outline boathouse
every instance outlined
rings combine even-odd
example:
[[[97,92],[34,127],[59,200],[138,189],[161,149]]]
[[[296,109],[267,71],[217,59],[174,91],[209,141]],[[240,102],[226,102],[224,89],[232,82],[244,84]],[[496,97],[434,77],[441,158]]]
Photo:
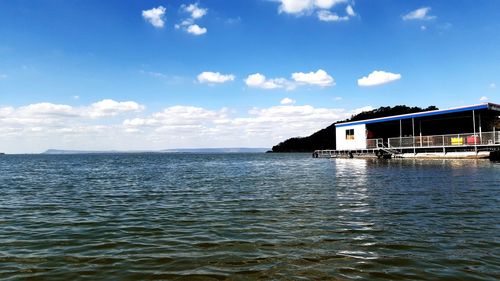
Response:
[[[491,103],[480,104],[440,110],[436,110],[379,118],[340,123],[336,124],[336,146],[335,153],[348,153],[352,158],[352,154],[371,153],[378,155],[381,153],[401,156],[436,155],[460,156],[461,152],[464,156],[485,157],[492,151],[500,151],[500,105]]]

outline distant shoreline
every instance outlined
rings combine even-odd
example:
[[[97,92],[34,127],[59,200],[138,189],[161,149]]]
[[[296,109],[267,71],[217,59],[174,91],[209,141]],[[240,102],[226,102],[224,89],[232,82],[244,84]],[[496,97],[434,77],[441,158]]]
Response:
[[[64,150],[50,149],[38,154],[45,155],[62,155],[93,154],[164,154],[197,153],[264,153],[270,150],[269,148],[185,148],[183,149],[170,149],[154,151],[155,150],[133,151],[117,151],[113,150],[107,151],[97,151],[75,150]]]

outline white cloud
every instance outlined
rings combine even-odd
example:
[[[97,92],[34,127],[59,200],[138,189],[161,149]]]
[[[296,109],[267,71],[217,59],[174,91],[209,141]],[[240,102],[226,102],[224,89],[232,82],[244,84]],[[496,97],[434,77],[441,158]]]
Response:
[[[182,6],[183,10],[191,14],[191,18],[196,19],[202,18],[203,16],[207,14],[208,10],[209,9],[204,8],[200,8],[196,2],[195,4],[191,4],[187,6],[185,5]]]
[[[185,28],[194,23],[194,20],[190,18],[189,19],[185,19],[179,23],[174,26],[176,29]]]
[[[348,16],[352,17],[356,16],[356,14],[352,6],[350,5],[349,4],[346,8],[346,12],[348,15]]]
[[[193,106],[177,105],[146,115],[138,112],[145,107],[134,102],[118,102],[106,100],[82,107],[75,107],[62,104],[42,103],[16,107],[0,107],[0,142],[4,151],[9,153],[24,152],[39,152],[49,148],[95,150],[157,150],[169,148],[194,147],[269,147],[290,137],[308,135],[331,124],[336,121],[345,119],[367,108],[348,110],[337,108],[320,108],[309,105],[295,106],[292,101],[284,99],[285,105],[273,106],[265,108],[252,108],[240,113],[226,108],[214,109]],[[116,116],[114,118],[104,119],[92,118],[97,115],[104,117]],[[119,113],[128,113],[125,118]]]
[[[430,15],[429,14],[429,13],[431,9],[430,7],[423,7],[416,10],[410,12],[402,17],[404,21],[405,20],[430,20],[436,18],[436,16]]]
[[[208,71],[200,73],[197,77],[198,81],[201,83],[207,83],[211,84],[216,83],[224,83],[229,81],[233,81],[235,78],[235,76],[231,74],[222,74],[219,72],[211,72]]]
[[[60,116],[69,117],[77,117],[81,114],[71,106],[67,105],[59,104],[55,104],[44,102],[42,103],[32,104],[22,107],[18,109],[19,116],[40,117],[45,117],[49,118],[51,116],[62,117]]]
[[[132,112],[137,112],[144,111],[145,107],[133,101],[118,102],[111,99],[104,99],[104,100],[97,102],[93,104],[86,110],[88,115],[92,118],[97,118],[115,116],[121,113]]]
[[[347,2],[347,0],[280,0],[279,12],[282,13],[297,14],[301,14],[309,12],[315,9],[329,9],[338,4]]]
[[[250,87],[256,88],[267,89],[273,89],[284,88],[287,90],[293,90],[299,86],[310,85],[322,87],[326,87],[335,85],[335,81],[325,70],[320,69],[315,72],[311,72],[307,73],[299,72],[292,73],[290,80],[283,78],[277,78],[269,79],[264,75],[260,73],[255,73],[248,76],[245,80],[246,85]]]
[[[342,97],[338,96],[336,97],[334,97],[335,102],[336,101],[339,101],[343,99]]]
[[[38,132],[42,133],[45,131],[69,130],[76,126],[80,126],[83,123],[94,122],[99,122],[99,118],[116,116],[122,113],[134,112],[138,112],[144,109],[144,106],[140,105],[135,102],[117,102],[109,99],[97,102],[89,106],[77,107],[61,104],[56,104],[45,102],[26,105],[17,108],[11,107],[4,107],[0,108],[0,135],[5,132],[8,135],[22,135],[23,132]]]
[[[181,22],[175,25],[175,29],[182,29],[188,33],[198,36],[207,33],[207,28],[201,26],[195,23],[195,21],[201,18],[207,14],[208,9],[204,8],[200,8],[197,3],[196,4],[182,5],[181,7],[184,12],[190,13],[190,17],[181,21]]]
[[[142,13],[143,18],[157,28],[163,28],[165,23],[164,19],[164,15],[166,11],[166,9],[162,6],[158,6],[160,7],[149,9],[151,10],[143,10]]]
[[[484,102],[489,100],[489,98],[485,96],[482,96],[479,100]]]
[[[327,10],[322,10],[317,13],[318,18],[320,21],[331,22],[337,22],[350,20],[348,16],[338,16],[338,15]]]
[[[352,114],[355,115],[363,112],[370,111],[374,109],[372,106],[363,106],[365,107],[357,108],[351,111]]]
[[[287,13],[295,14],[302,13],[313,8],[314,4],[314,0],[280,0],[281,4],[279,8],[279,12],[282,13],[282,12]]]
[[[123,113],[138,112],[145,107],[134,102],[118,102],[111,100],[103,100],[87,106],[75,107],[69,105],[44,102],[17,107],[0,107],[0,143],[5,143],[12,152],[38,152],[47,148],[62,147],[77,149],[81,147],[96,148],[112,144],[116,145],[127,141],[126,137],[120,136],[121,126],[112,123],[114,119],[105,120],[101,118],[117,116]]]
[[[205,123],[222,118],[225,118],[227,109],[222,109],[218,111],[215,111],[193,106],[173,106],[166,108],[161,112],[153,113],[149,118],[141,118],[127,119],[123,121],[123,125],[129,128],[132,127],[153,127],[167,129],[168,127],[172,128],[189,127],[197,127],[201,126]]]
[[[189,33],[195,35],[202,35],[206,33],[207,31],[207,29],[196,24],[191,24],[193,25],[189,25],[186,30]]]
[[[383,71],[378,71],[376,70],[369,74],[368,76],[358,79],[358,86],[366,87],[380,85],[392,82],[401,79],[401,74],[397,74]]]
[[[315,0],[314,3],[315,6],[322,9],[329,9],[338,4],[349,2],[346,0]]]
[[[279,8],[279,12],[282,13],[292,14],[300,16],[301,15],[312,15],[315,11],[319,20],[329,22],[335,22],[346,21],[355,16],[356,14],[349,0],[279,0],[280,4]],[[339,15],[329,10],[338,5],[339,4],[347,4],[345,9],[346,15]]]
[[[287,80],[283,78],[280,78],[268,79],[263,75],[259,73],[255,73],[248,76],[245,80],[246,85],[250,87],[256,88],[267,89],[272,89],[283,88],[287,87],[288,89],[292,89],[293,85]]]
[[[325,71],[321,69],[320,69],[315,72],[304,73],[302,72],[297,72],[292,74],[292,79],[299,84],[303,84],[314,85],[322,87],[332,86],[335,85],[335,81],[332,76],[331,76]]]
[[[132,132],[138,132],[138,135],[144,136],[164,144],[163,149],[167,146],[174,147],[203,147],[258,146],[269,147],[289,137],[308,135],[338,120],[350,117],[354,112],[341,109],[317,108],[308,105],[298,106],[290,105],[273,106],[266,108],[251,108],[245,116],[231,117],[228,109],[212,110],[196,107],[182,106],[170,107],[159,113],[155,113],[148,117],[125,120],[123,126]]]
[[[495,83],[490,83],[489,86],[490,89],[496,89],[496,87],[497,87]]]
[[[295,104],[296,102],[296,101],[290,98],[286,97],[284,98],[280,101],[280,104],[284,105],[288,105]]]

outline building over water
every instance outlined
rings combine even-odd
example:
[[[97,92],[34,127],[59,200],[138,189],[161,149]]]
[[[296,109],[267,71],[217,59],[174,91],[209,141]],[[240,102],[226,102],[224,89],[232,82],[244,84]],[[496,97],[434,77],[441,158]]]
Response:
[[[336,150],[316,151],[315,156],[327,155],[332,157],[346,155],[350,157],[363,156],[422,157],[476,158],[485,158],[490,156],[490,152],[500,150],[500,105],[491,103],[480,104],[442,110],[437,110],[349,122],[340,123],[336,124]]]

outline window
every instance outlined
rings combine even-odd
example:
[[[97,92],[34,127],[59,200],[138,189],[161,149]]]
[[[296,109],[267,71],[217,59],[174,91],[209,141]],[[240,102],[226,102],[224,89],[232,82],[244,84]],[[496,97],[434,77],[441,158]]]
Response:
[[[349,129],[347,130],[346,131],[346,140],[354,140],[354,129]]]

